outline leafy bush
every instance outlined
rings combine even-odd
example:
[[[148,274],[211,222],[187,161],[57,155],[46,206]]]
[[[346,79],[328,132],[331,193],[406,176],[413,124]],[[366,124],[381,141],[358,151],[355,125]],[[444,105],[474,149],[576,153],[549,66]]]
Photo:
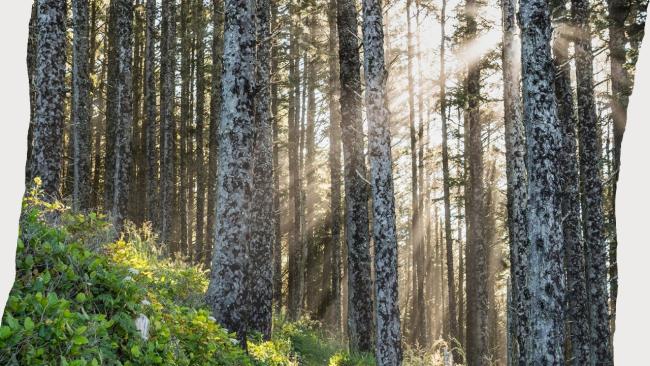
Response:
[[[305,320],[295,323],[277,322],[272,341],[254,339],[248,343],[248,354],[237,343],[233,334],[229,334],[212,318],[203,298],[208,282],[206,274],[201,268],[165,258],[150,227],[137,228],[128,223],[121,238],[110,243],[115,234],[106,217],[96,214],[83,215],[70,212],[63,204],[43,202],[37,187],[24,200],[16,258],[16,279],[8,301],[0,330],[0,365],[160,365],[287,366],[308,365],[373,365],[371,358],[348,355],[343,344],[324,334],[317,323]]]

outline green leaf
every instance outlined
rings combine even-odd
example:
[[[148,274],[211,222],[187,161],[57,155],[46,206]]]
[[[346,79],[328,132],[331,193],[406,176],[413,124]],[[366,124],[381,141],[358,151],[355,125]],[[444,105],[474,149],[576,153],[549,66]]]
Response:
[[[34,329],[34,323],[30,317],[26,317],[24,321],[24,326],[25,330],[30,331]]]
[[[12,332],[11,328],[10,328],[7,326],[4,326],[0,327],[0,339],[2,340],[6,339],[11,336]]]
[[[81,303],[85,302],[86,298],[86,295],[83,293],[78,293],[75,298],[77,302]]]
[[[77,335],[73,337],[72,340],[75,345],[83,345],[88,343],[89,342],[87,338],[83,336],[79,335]]]
[[[139,357],[141,354],[139,346],[135,345],[131,347],[131,352],[135,357]]]

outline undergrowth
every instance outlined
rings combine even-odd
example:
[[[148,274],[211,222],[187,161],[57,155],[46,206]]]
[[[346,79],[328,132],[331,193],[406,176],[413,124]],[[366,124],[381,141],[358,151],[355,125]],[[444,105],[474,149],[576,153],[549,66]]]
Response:
[[[158,246],[150,228],[136,228],[129,224],[119,240],[111,242],[115,234],[106,217],[93,213],[85,215],[73,213],[60,203],[48,203],[41,200],[38,185],[24,199],[16,258],[16,279],[8,300],[0,329],[0,365],[176,365],[291,366],[295,365],[362,366],[375,364],[369,356],[348,354],[343,344],[326,335],[316,323],[305,320],[293,323],[277,321],[271,341],[263,341],[258,337],[249,342],[247,353],[238,345],[234,335],[229,333],[212,318],[203,298],[208,282],[206,274],[201,268],[166,259]]]

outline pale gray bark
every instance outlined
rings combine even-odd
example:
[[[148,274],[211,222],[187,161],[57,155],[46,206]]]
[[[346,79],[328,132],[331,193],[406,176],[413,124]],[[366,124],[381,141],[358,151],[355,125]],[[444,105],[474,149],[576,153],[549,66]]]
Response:
[[[208,198],[207,213],[207,235],[206,245],[202,254],[204,261],[204,267],[210,268],[214,243],[216,224],[216,186],[218,166],[218,141],[219,125],[221,118],[220,114],[221,106],[221,79],[223,47],[223,30],[224,26],[223,7],[223,1],[219,0],[213,0],[212,21],[213,34],[212,37],[212,71],[209,139],[208,175],[208,187],[207,194]]]
[[[341,94],[341,109],[342,117],[341,124],[344,161],[344,170],[346,213],[346,239],[348,251],[348,329],[350,348],[361,351],[371,351],[373,347],[373,310],[368,209],[369,188],[366,181],[367,171],[364,154],[363,124],[361,118],[361,90],[357,11],[355,0],[340,0],[337,4],[337,21],[339,40],[339,51]]]
[[[253,100],[254,94],[256,37],[255,30],[255,5],[253,0],[226,0],[225,5],[225,21],[222,82],[222,103],[219,139],[219,167],[217,185],[216,214],[219,219],[216,224],[216,237],[207,300],[217,321],[230,331],[236,332],[240,341],[245,342],[247,327],[247,281],[246,274],[249,264],[249,248],[251,237],[250,221],[253,180],[254,110]]]
[[[577,94],[580,174],[582,197],[582,212],[585,244],[587,284],[591,328],[592,362],[599,365],[613,365],[613,360],[610,345],[610,331],[607,274],[608,276],[607,259],[608,248],[604,235],[603,192],[603,186],[601,175],[601,146],[600,129],[596,113],[593,80],[593,59],[589,19],[590,13],[588,0],[572,0],[572,13],[577,33],[574,44],[575,50]]]
[[[196,77],[196,89],[195,118],[196,124],[195,128],[196,132],[196,161],[194,165],[196,174],[196,243],[193,250],[194,256],[194,261],[198,263],[203,261],[205,242],[205,209],[206,187],[204,136],[205,112],[205,49],[204,45],[205,31],[205,21],[204,17],[205,9],[203,0],[195,0],[194,13],[194,31],[196,39],[195,52],[196,65],[195,69]]]
[[[375,247],[375,283],[376,311],[375,318],[377,330],[375,356],[376,364],[389,366],[400,365],[402,360],[400,318],[398,288],[398,256],[393,176],[392,170],[391,140],[389,114],[386,105],[386,93],[385,89],[387,74],[385,67],[383,25],[381,0],[363,0],[363,33],[366,107],[368,121],[369,141],[370,178],[372,188],[373,226],[373,239]]]
[[[90,200],[91,175],[90,150],[91,145],[90,134],[91,109],[90,98],[90,64],[89,43],[90,29],[88,0],[72,0],[74,42],[73,47],[72,92],[71,118],[72,128],[73,160],[73,208],[77,211],[89,208]]]
[[[527,230],[530,245],[529,262],[525,268],[527,285],[524,301],[528,302],[528,323],[530,327],[524,345],[527,365],[564,365],[564,310],[565,288],[563,271],[564,251],[561,221],[562,217],[560,195],[561,176],[559,170],[559,154],[562,142],[553,85],[555,74],[552,60],[550,42],[552,33],[548,1],[540,0],[521,0],[519,19],[522,37],[523,117],[526,133],[528,180]]]
[[[253,203],[251,218],[252,236],[250,246],[250,271],[249,275],[250,311],[249,323],[252,330],[260,332],[266,339],[270,339],[271,334],[273,307],[273,276],[274,270],[272,261],[275,238],[274,205],[273,132],[272,117],[270,108],[271,64],[271,47],[270,0],[257,0],[256,8],[257,32],[257,41],[255,95],[255,117],[253,179]]]
[[[175,0],[162,0],[161,45],[160,85],[161,90],[160,101],[160,209],[160,240],[166,245],[169,252],[172,230],[172,217],[174,194],[174,155],[173,157],[175,124],[174,116],[175,98],[176,43],[176,9]]]
[[[278,83],[271,81],[271,115],[273,127],[273,156],[274,180],[273,187],[274,191],[273,214],[275,227],[274,232],[275,237],[273,259],[274,263],[273,284],[275,311],[276,314],[281,314],[283,300],[282,291],[282,239],[280,193],[280,176],[278,173],[280,161],[279,146],[279,106],[280,102],[278,94]],[[271,54],[271,75],[278,73],[279,65],[278,45],[274,44],[272,39]],[[272,33],[278,26],[278,5],[275,1],[271,3],[271,21]]]
[[[526,362],[524,342],[527,336],[527,305],[525,301],[526,272],[528,247],[528,241],[526,225],[527,185],[525,132],[522,117],[521,84],[520,44],[517,36],[518,30],[516,22],[515,0],[504,0],[501,4],[502,8],[503,40],[502,56],[504,88],[504,110],[506,157],[507,191],[508,203],[508,229],[509,237],[511,270],[508,297],[508,322],[510,347],[508,352],[509,364],[524,366]]]
[[[31,171],[32,177],[39,177],[42,181],[42,188],[47,200],[59,198],[61,186],[61,180],[63,149],[62,143],[64,114],[66,47],[65,43],[66,21],[66,6],[65,2],[54,0],[37,0],[36,57],[35,82],[34,86],[36,94],[32,142]]]

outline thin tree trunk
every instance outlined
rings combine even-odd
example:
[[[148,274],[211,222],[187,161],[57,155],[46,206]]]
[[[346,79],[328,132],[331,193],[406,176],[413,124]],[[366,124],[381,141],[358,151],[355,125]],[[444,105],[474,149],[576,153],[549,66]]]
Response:
[[[575,51],[577,91],[580,173],[582,192],[582,209],[585,243],[587,282],[591,323],[591,339],[594,361],[602,365],[612,365],[613,361],[610,345],[610,333],[607,273],[607,258],[608,248],[604,236],[603,191],[600,162],[601,156],[601,143],[600,128],[596,114],[593,80],[593,59],[589,19],[590,13],[588,0],[572,0],[572,14],[578,32],[574,43]]]
[[[160,163],[161,167],[160,178],[161,216],[160,220],[161,234],[160,239],[166,246],[168,253],[172,253],[174,249],[172,242],[172,220],[174,193],[174,145],[175,121],[174,117],[175,101],[176,40],[176,23],[175,19],[176,7],[174,0],[163,0],[162,5],[161,42],[161,66],[160,75],[161,79],[160,114],[161,121],[160,146]]]
[[[508,300],[509,328],[512,332],[508,338],[511,342],[512,353],[508,354],[509,365],[526,365],[524,342],[527,336],[527,321],[524,291],[526,284],[526,274],[528,246],[526,225],[527,177],[525,157],[525,132],[522,117],[521,88],[521,81],[520,44],[515,35],[518,31],[516,23],[516,5],[514,0],[504,0],[502,4],[503,42],[502,58],[504,87],[504,118],[505,130],[506,158],[508,233],[511,266],[510,281]]]
[[[340,331],[341,315],[341,293],[340,289],[341,263],[341,221],[342,217],[341,202],[341,113],[339,100],[340,96],[339,67],[337,58],[338,54],[337,15],[337,0],[328,0],[328,16],[329,32],[328,53],[329,83],[328,100],[330,116],[329,134],[330,140],[329,146],[330,188],[331,193],[330,210],[330,224],[331,236],[328,250],[330,254],[331,276],[330,303],[332,316],[331,320],[335,330]]]
[[[144,76],[145,80],[144,89],[145,117],[144,121],[145,149],[146,162],[145,167],[145,195],[146,199],[145,208],[145,219],[153,223],[157,228],[158,218],[158,156],[156,150],[157,122],[157,98],[155,74],[155,42],[156,26],[155,22],[157,13],[155,0],[146,0],[146,16],[145,55]]]
[[[346,211],[346,238],[348,254],[348,326],[350,349],[368,352],[373,349],[373,309],[369,233],[368,200],[369,190],[367,186],[364,150],[363,127],[361,116],[361,92],[360,65],[358,41],[358,25],[355,0],[340,0],[337,4],[337,23],[338,27],[341,93],[341,111],[342,115],[341,126],[344,158]]]
[[[250,314],[249,319],[251,330],[260,332],[266,340],[270,339],[271,335],[273,308],[273,262],[269,260],[273,255],[275,235],[275,227],[273,211],[274,199],[273,141],[272,118],[270,107],[271,99],[270,91],[271,81],[271,39],[270,0],[257,0],[256,8],[257,24],[257,41],[255,99],[255,126],[253,174],[253,203],[251,218],[252,227],[250,249]]]
[[[280,178],[279,169],[280,159],[279,150],[280,146],[279,141],[279,106],[280,102],[278,92],[278,82],[273,79],[273,75],[277,75],[279,68],[279,57],[277,49],[279,45],[273,43],[272,39],[271,52],[271,115],[273,127],[273,157],[274,181],[273,186],[274,194],[273,198],[274,236],[275,234],[274,243],[273,256],[274,266],[273,283],[274,295],[275,313],[280,314],[282,310],[282,232],[280,194]],[[275,2],[271,2],[271,32],[273,33],[278,26],[278,4]]]
[[[471,203],[471,208],[468,212],[468,223],[469,229],[466,248],[467,252],[467,346],[467,353],[468,363],[472,365],[486,365],[488,353],[487,294],[487,279],[484,194],[483,173],[483,159],[481,133],[482,127],[479,108],[480,100],[480,65],[478,59],[468,65],[466,82],[468,103],[466,115],[468,129],[466,133],[468,137],[468,164],[469,192]],[[466,35],[468,40],[473,40],[477,33],[477,22],[475,17],[479,7],[475,0],[467,0],[465,5]]]
[[[205,145],[204,136],[205,106],[205,50],[204,46],[205,30],[205,25],[204,16],[205,10],[203,0],[196,0],[194,15],[194,20],[196,43],[196,133],[196,162],[194,165],[196,172],[196,247],[193,252],[194,254],[194,262],[199,263],[203,262],[205,242],[205,200],[206,196],[205,177],[205,156],[204,149]]]

